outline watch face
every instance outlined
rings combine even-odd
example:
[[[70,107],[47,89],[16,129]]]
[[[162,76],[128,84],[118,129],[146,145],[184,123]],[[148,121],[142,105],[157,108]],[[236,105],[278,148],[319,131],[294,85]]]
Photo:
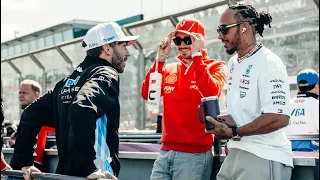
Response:
[[[236,141],[240,141],[241,139],[241,137],[239,136],[236,136],[232,137],[232,140]]]

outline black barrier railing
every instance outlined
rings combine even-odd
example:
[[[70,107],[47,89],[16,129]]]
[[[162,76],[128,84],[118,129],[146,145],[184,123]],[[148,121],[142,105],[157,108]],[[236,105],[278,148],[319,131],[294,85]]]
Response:
[[[126,133],[120,133],[119,138],[122,139],[160,139],[161,137],[161,133],[155,133],[151,134],[143,133],[130,133],[124,134]],[[319,134],[297,134],[293,135],[287,135],[288,139],[291,140],[319,140]],[[47,139],[50,140],[55,140],[55,136],[47,136]],[[10,139],[10,137],[4,137],[4,139]]]
[[[32,172],[31,175],[32,179],[47,180],[87,180],[87,178],[81,177],[70,176],[57,174],[48,173],[36,172]],[[7,176],[11,178],[23,178],[23,174],[22,171],[18,170],[4,170],[6,171],[2,171],[1,174]],[[99,180],[102,180],[100,177]]]

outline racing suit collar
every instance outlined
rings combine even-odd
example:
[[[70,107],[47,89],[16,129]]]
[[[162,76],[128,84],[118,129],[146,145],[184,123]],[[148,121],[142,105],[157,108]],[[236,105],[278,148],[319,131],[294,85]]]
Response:
[[[309,92],[298,92],[297,95],[298,98],[301,98],[312,97],[316,99],[318,99],[319,95]]]
[[[99,57],[87,56],[86,56],[82,64],[83,67],[81,68],[85,68],[84,69],[90,66],[95,65],[104,65],[109,66],[115,69],[113,65],[108,61]]]

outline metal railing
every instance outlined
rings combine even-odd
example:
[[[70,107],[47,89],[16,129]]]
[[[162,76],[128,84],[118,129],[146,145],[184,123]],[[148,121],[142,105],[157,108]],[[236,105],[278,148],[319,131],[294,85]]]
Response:
[[[144,132],[136,133],[130,133],[126,134],[121,132],[119,136],[120,142],[140,142],[159,143],[161,138],[161,133],[155,133],[151,134],[150,131],[146,131],[149,133],[142,133]],[[293,135],[287,135],[288,139],[291,140],[319,140],[319,134],[297,134]],[[55,141],[55,136],[47,136],[47,141]],[[4,140],[10,140],[10,137],[4,137]],[[219,140],[223,142],[224,144],[226,140]]]
[[[32,179],[47,180],[87,180],[87,178],[82,177],[70,176],[57,174],[49,173],[36,172],[32,172],[31,175]],[[23,172],[19,170],[6,170],[2,172],[1,173],[1,174],[7,176],[11,178],[23,178]],[[99,177],[99,180],[108,180],[106,179],[100,179]]]

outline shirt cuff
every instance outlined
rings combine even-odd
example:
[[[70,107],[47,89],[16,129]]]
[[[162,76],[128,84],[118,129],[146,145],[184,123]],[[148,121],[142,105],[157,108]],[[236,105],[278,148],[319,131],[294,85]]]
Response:
[[[191,55],[192,59],[193,58],[196,56],[202,56],[202,54],[199,50],[199,52],[196,52]]]
[[[156,62],[158,60],[160,62],[166,62],[166,60],[162,60],[161,58],[156,57],[155,60]]]

